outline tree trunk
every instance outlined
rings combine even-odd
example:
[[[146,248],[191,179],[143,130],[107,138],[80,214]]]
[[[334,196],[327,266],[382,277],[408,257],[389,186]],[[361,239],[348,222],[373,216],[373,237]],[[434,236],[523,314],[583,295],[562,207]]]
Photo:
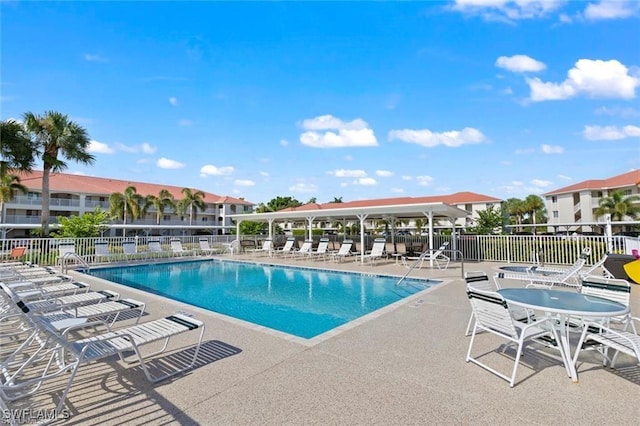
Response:
[[[0,200],[0,224],[4,224],[5,220],[4,207],[4,202],[1,202]],[[6,232],[7,232],[5,227],[2,228],[1,236],[2,234],[2,239],[6,239]]]
[[[50,204],[50,187],[49,189],[50,173],[51,167],[45,164],[43,168],[42,183],[42,206],[41,217],[42,237],[48,238],[49,234],[49,226]]]

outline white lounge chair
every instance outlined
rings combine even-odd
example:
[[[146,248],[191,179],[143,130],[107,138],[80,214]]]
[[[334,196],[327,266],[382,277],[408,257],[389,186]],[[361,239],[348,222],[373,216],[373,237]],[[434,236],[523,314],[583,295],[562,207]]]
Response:
[[[144,313],[146,304],[143,302],[132,299],[120,299],[94,304],[64,308],[61,310],[42,314],[41,317],[51,323],[52,327],[61,332],[71,326],[75,326],[89,321],[107,317],[111,318],[109,327],[113,326],[122,313],[134,311],[138,311],[135,324],[137,324]]]
[[[562,285],[572,287],[579,287],[581,283],[579,272],[584,265],[590,253],[590,250],[583,252],[572,266],[563,270],[553,271],[548,270],[544,271],[534,267],[528,269],[526,273],[499,272],[494,275],[494,281],[498,284],[498,279],[506,279],[528,281],[527,287],[541,287],[550,288],[556,285]]]
[[[351,240],[344,240],[341,245],[339,250],[334,253],[330,253],[331,257],[334,262],[340,262],[347,257],[352,256],[351,247],[352,249],[353,241]]]
[[[288,237],[286,241],[284,246],[279,249],[276,249],[274,252],[275,254],[285,256],[291,253],[294,249],[294,245],[296,241],[294,237]]]
[[[363,259],[368,260],[370,264],[374,264],[378,259],[385,257],[386,239],[384,238],[375,238],[371,251],[363,255]]]
[[[95,243],[95,254],[93,257],[93,261],[98,263],[103,262],[108,262],[113,259],[113,255],[110,250],[108,242],[104,241],[99,241]]]
[[[302,257],[310,258],[312,254],[313,241],[311,240],[306,240],[298,250],[293,250],[292,252],[292,256],[298,258],[304,258]]]
[[[529,341],[553,337],[557,343],[559,339],[555,327],[541,327],[542,323],[554,321],[556,319],[546,318],[526,325],[514,320],[505,299],[497,293],[475,290],[466,290],[471,305],[475,321],[466,358],[466,362],[472,362],[509,382],[511,388],[515,383],[517,369],[525,344]],[[476,335],[481,331],[487,332],[507,340],[509,345],[513,344],[517,345],[514,367],[510,377],[504,374],[471,356]]]
[[[327,238],[320,238],[318,246],[314,252],[313,250],[310,257],[326,259],[325,258],[328,253],[329,239]]]
[[[135,241],[123,241],[122,244],[123,252],[127,260],[132,260],[136,258],[138,254],[137,247]]]
[[[180,240],[178,239],[171,239],[170,243],[170,247],[173,254],[173,255],[180,256],[191,256],[195,254],[192,250],[188,250],[184,249]]]
[[[14,361],[20,353],[14,354],[2,363],[4,379],[0,385],[0,395],[4,401],[10,401],[36,393],[45,381],[64,375],[69,372],[66,385],[55,408],[56,415],[61,412],[74,379],[80,367],[84,364],[117,355],[127,363],[138,361],[148,380],[154,383],[168,378],[192,368],[197,360],[205,329],[205,323],[183,314],[175,314],[167,317],[121,329],[100,334],[74,341],[67,340],[71,332],[81,328],[88,330],[105,323],[92,322],[66,329],[61,337],[54,328],[46,321],[35,318],[28,318],[34,327],[46,333],[47,339],[34,354],[21,364]],[[161,376],[153,376],[146,365],[145,360],[166,350],[169,340],[179,334],[200,330],[193,355],[190,360],[185,360],[179,368]],[[160,350],[152,354],[142,355],[140,348],[148,344],[164,340],[164,344]],[[125,358],[125,352],[135,354],[135,360],[129,361]]]
[[[433,251],[427,250],[419,256],[406,256],[402,258],[403,262],[406,267],[410,267],[407,261],[419,261],[420,263],[419,269],[423,267],[425,261],[431,262],[435,263],[436,267],[441,270],[446,270],[448,267],[450,262],[450,258],[444,254],[444,252],[449,244],[448,240],[442,244],[437,250]]]
[[[119,293],[107,290],[100,290],[98,291],[89,291],[84,293],[39,300],[33,300],[28,303],[29,308],[34,312],[48,312],[68,308],[90,304],[99,303],[112,300],[119,300]]]
[[[268,256],[272,256],[273,254],[273,244],[271,239],[266,239],[262,242],[262,246],[263,247],[252,250],[250,250],[252,254],[258,255],[259,254],[263,254]]]
[[[201,254],[208,255],[219,254],[223,251],[222,250],[218,248],[213,248],[210,246],[209,239],[205,238],[200,238],[199,241],[199,245]]]
[[[587,350],[596,350],[603,356],[605,367],[608,361],[610,368],[615,368],[616,361],[619,353],[623,353],[634,358],[640,363],[640,337],[635,331],[637,327],[633,326],[631,331],[627,329],[626,330],[614,329],[600,322],[584,322],[583,327],[583,331],[579,340],[573,361],[576,365],[581,352]],[[640,322],[640,318],[630,317],[629,321],[634,322]],[[613,356],[609,356],[608,349],[614,350]]]
[[[170,255],[171,253],[164,250],[159,240],[149,240],[147,244],[148,250],[150,254],[154,257],[166,257]]]

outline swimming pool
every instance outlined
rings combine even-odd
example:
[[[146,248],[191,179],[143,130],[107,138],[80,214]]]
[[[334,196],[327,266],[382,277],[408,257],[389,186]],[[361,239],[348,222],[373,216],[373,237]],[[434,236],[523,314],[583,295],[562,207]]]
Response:
[[[398,278],[297,268],[214,260],[171,263],[164,263],[118,267],[110,267],[90,270],[90,275],[163,296],[256,324],[308,339],[314,337],[432,286],[440,282],[432,280],[405,280],[401,286],[396,285]]]

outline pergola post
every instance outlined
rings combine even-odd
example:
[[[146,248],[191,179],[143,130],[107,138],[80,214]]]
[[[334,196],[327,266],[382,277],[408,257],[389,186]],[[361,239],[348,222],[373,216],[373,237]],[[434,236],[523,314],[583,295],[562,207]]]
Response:
[[[310,240],[312,240],[313,239],[312,226],[314,219],[315,221],[315,216],[308,216],[306,217],[308,229],[308,235],[307,239]]]
[[[272,242],[273,240],[273,226],[274,218],[268,218],[268,237]]]
[[[365,243],[364,245],[364,223],[366,219],[369,216],[366,214],[358,214],[357,217],[359,219],[360,223],[360,241],[361,251],[360,255],[361,259],[361,263],[364,263]]]
[[[432,210],[427,212],[423,212],[423,214],[427,217],[428,221],[428,231],[429,235],[428,238],[428,242],[430,257],[430,267],[433,268],[433,260],[431,254],[433,250],[434,246],[433,229],[433,214]]]

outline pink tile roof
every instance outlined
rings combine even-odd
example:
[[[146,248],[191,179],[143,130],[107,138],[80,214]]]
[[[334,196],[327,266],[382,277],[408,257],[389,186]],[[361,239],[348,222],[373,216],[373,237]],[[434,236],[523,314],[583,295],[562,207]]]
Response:
[[[178,200],[182,199],[182,187],[160,184],[120,180],[116,179],[60,173],[52,173],[50,176],[50,189],[51,193],[69,192],[71,193],[78,192],[103,196],[107,196],[115,192],[122,192],[129,186],[134,186],[139,194],[144,196],[149,195],[157,195],[162,189],[166,189]],[[246,205],[254,205],[254,203],[244,200],[228,196],[223,196],[204,191],[204,201],[208,203]],[[30,189],[40,191],[42,190],[42,171],[34,171],[29,174],[19,174],[22,184]],[[190,188],[193,190],[199,190],[196,188]]]
[[[640,184],[640,170],[632,170],[632,171],[604,179],[595,179],[587,180],[571,185],[543,194],[545,196],[567,193],[571,193],[586,190],[614,189],[632,186]]]
[[[448,195],[443,195],[419,197],[401,197],[380,199],[362,200],[352,201],[340,203],[326,203],[322,204],[312,203],[296,207],[280,210],[284,212],[289,211],[309,211],[342,208],[348,208],[369,207],[391,205],[419,204],[428,203],[445,203],[451,205],[478,203],[498,203],[503,201],[497,198],[471,192],[459,192]]]

